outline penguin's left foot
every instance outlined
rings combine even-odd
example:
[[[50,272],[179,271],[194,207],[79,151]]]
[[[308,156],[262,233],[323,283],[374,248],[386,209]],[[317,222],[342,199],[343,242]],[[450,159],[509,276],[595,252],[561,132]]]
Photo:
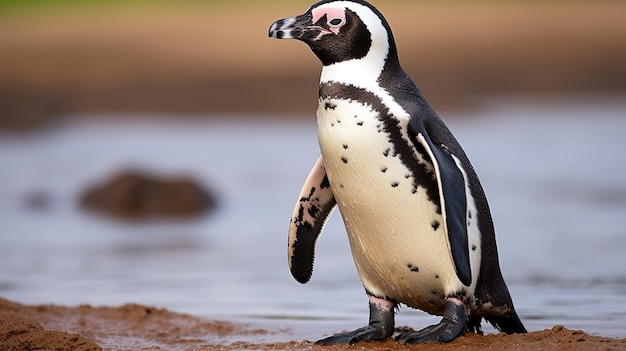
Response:
[[[467,313],[465,305],[459,299],[453,298],[447,301],[443,317],[440,323],[430,326],[418,331],[405,332],[397,336],[396,340],[401,342],[406,345],[411,344],[434,342],[441,343],[450,342],[459,336],[464,335],[467,329]]]
[[[392,336],[395,322],[394,315],[395,302],[390,301],[383,299],[370,296],[369,309],[370,309],[369,324],[366,326],[350,332],[339,333],[318,341],[317,340],[316,344],[326,345],[342,343],[353,344],[357,342],[364,342],[384,339]]]

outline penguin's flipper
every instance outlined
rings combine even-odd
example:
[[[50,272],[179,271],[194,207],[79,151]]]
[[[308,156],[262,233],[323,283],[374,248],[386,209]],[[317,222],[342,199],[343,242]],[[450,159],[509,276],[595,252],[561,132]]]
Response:
[[[427,134],[417,133],[416,140],[426,151],[434,165],[436,178],[438,185],[441,210],[444,221],[444,229],[447,233],[451,252],[458,278],[465,286],[471,286],[472,278],[469,253],[467,218],[467,195],[466,176],[457,158],[443,145],[435,145]]]
[[[289,267],[294,278],[302,284],[308,282],[312,274],[314,259],[315,244],[328,218],[336,204],[326,172],[322,156],[320,156],[307,178],[302,188],[292,216],[289,229],[288,250]]]

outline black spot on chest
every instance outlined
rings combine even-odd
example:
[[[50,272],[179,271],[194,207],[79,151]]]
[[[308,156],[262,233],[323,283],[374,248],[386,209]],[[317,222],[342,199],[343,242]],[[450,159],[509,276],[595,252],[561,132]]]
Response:
[[[415,265],[411,263],[407,264],[407,266],[411,272],[419,272],[419,268]]]
[[[432,228],[436,231],[440,226],[440,222],[436,220],[434,220],[431,224]]]

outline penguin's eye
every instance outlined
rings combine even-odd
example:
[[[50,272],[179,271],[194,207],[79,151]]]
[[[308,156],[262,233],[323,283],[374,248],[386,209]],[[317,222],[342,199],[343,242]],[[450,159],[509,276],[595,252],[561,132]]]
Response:
[[[329,25],[334,26],[338,26],[342,24],[343,24],[343,19],[339,18],[332,18],[328,23]]]

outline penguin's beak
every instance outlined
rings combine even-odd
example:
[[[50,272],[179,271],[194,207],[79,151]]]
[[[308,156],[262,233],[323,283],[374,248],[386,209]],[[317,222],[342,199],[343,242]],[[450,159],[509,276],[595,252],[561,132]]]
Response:
[[[311,31],[315,31],[319,32],[319,27],[313,27],[312,16],[309,11],[305,14],[293,17],[282,19],[275,22],[270,26],[269,33],[269,38],[286,39],[299,39],[303,41],[305,34],[312,34]]]

